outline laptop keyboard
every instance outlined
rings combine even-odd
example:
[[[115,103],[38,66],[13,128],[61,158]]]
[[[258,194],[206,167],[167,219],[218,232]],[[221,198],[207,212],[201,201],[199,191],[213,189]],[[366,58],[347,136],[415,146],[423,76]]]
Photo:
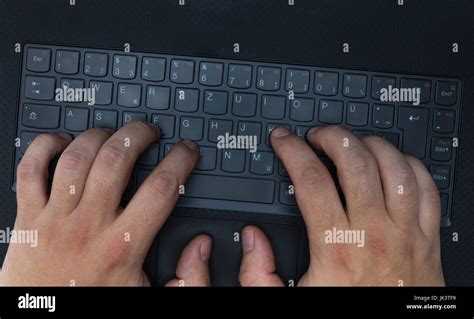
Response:
[[[290,215],[299,214],[294,197],[289,190],[290,181],[284,168],[271,151],[268,135],[275,127],[284,126],[303,137],[310,127],[339,124],[358,135],[377,135],[383,137],[402,151],[420,158],[431,173],[440,191],[442,207],[442,227],[450,226],[457,149],[456,140],[459,124],[461,92],[462,83],[456,79],[378,72],[211,58],[115,51],[110,50],[42,45],[26,45],[23,58],[17,132],[21,142],[15,153],[16,166],[33,139],[42,132],[68,132],[76,136],[89,128],[96,127],[116,129],[133,120],[148,121],[160,127],[163,136],[159,143],[151,146],[139,159],[125,197],[129,197],[174,144],[183,139],[191,139],[201,146],[201,157],[177,206]],[[237,136],[257,136],[258,147],[255,153],[242,149],[221,149],[217,147],[218,137],[227,134]],[[382,88],[420,88],[420,105],[409,102],[381,102]],[[58,88],[95,89],[95,103],[81,102],[57,102],[55,93]],[[334,176],[335,168],[329,159],[320,157]]]

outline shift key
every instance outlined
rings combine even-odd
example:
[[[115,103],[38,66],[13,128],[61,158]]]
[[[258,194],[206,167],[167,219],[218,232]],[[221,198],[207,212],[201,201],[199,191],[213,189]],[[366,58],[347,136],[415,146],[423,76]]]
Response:
[[[427,134],[429,115],[429,110],[425,108],[399,107],[398,127],[404,131],[403,137],[402,150],[403,152],[417,157],[421,159],[425,157]]]

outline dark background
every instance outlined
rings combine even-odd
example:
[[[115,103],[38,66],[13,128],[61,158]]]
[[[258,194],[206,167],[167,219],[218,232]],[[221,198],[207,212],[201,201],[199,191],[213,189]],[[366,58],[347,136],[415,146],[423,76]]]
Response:
[[[69,6],[69,0],[0,0],[0,229],[13,225],[16,210],[15,195],[10,188],[18,92],[18,83],[21,55],[14,52],[14,43],[40,42],[66,45],[122,49],[125,42],[131,43],[132,51],[145,51],[233,58],[286,63],[453,77],[461,79],[464,83],[459,154],[456,173],[453,224],[450,228],[442,230],[442,252],[445,277],[448,285],[474,285],[474,121],[474,2],[470,0],[404,0],[404,6],[397,6],[397,0],[339,0],[295,0],[295,6],[287,6],[287,0],[186,0],[186,6],[178,6],[178,0],[122,0],[76,0],[76,6]],[[234,42],[240,43],[241,54],[236,55],[232,52]],[[346,42],[350,44],[350,53],[343,54],[341,45]],[[459,54],[452,53],[452,42],[459,42]],[[7,246],[0,243],[0,262],[6,252]],[[459,242],[451,242],[453,232],[459,233]]]

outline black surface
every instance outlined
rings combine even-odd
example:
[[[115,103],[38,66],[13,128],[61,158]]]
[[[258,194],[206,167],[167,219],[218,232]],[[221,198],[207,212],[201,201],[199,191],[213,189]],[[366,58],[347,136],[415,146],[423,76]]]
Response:
[[[96,1],[76,0],[76,6],[72,7],[65,0],[27,1],[1,0],[0,5],[0,105],[0,148],[1,152],[0,171],[0,201],[2,205],[0,216],[0,228],[12,227],[16,208],[14,195],[9,188],[12,170],[15,113],[17,108],[20,55],[14,52],[14,43],[41,42],[78,46],[107,47],[121,50],[125,42],[130,43],[133,51],[150,51],[189,55],[201,55],[219,58],[232,58],[381,71],[459,78],[464,84],[459,153],[455,186],[453,225],[442,232],[442,251],[445,276],[448,285],[474,285],[474,232],[472,228],[474,221],[474,171],[472,165],[474,154],[474,70],[473,61],[474,43],[472,39],[474,8],[471,1],[406,0],[404,6],[398,6],[395,0],[374,0],[355,3],[351,1],[297,1],[295,6],[289,7],[286,1],[189,1],[181,8],[176,0],[155,2],[142,0],[132,1]],[[176,213],[197,216],[223,216],[215,212],[182,210]],[[237,55],[232,52],[234,42],[240,42],[241,53]],[[459,43],[459,53],[454,54],[451,50],[453,41]],[[342,53],[342,43],[350,43],[350,53]],[[226,217],[239,219],[243,214],[226,212]],[[451,240],[453,232],[460,234],[458,243]],[[0,244],[0,256],[4,255],[7,246]],[[262,216],[256,215],[251,218],[259,221]]]

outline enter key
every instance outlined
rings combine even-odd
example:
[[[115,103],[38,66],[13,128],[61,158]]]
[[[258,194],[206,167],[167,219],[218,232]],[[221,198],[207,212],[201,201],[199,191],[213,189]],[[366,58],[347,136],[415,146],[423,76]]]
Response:
[[[403,152],[417,157],[421,159],[425,157],[427,134],[429,115],[429,110],[425,108],[399,107],[398,127],[404,131],[402,149]]]

